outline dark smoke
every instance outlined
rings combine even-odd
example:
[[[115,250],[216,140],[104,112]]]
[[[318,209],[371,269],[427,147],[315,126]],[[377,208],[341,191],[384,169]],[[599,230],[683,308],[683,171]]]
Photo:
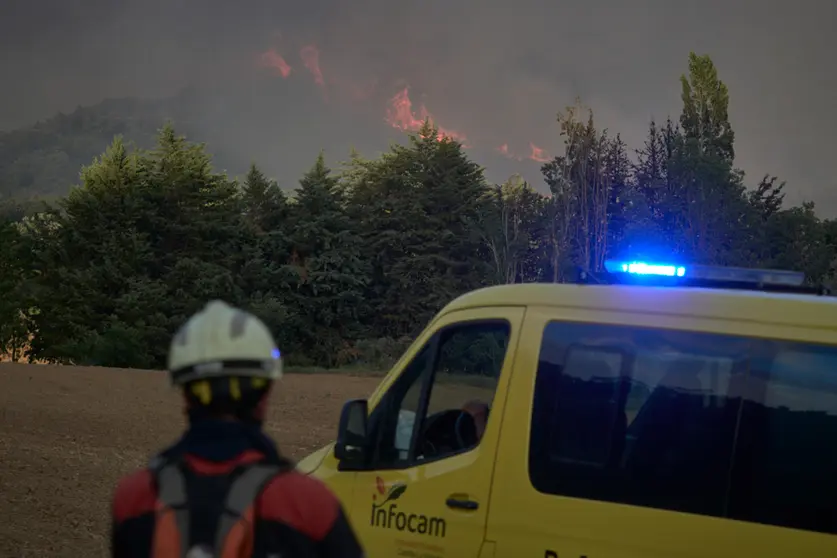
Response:
[[[731,91],[731,115],[736,132],[738,161],[754,182],[766,171],[789,181],[789,202],[814,198],[828,215],[837,210],[829,157],[836,146],[831,132],[837,122],[831,55],[837,48],[832,28],[837,9],[829,2],[780,3],[776,1],[700,2],[574,0],[556,3],[484,0],[392,2],[381,0],[293,3],[285,1],[157,0],[119,2],[92,0],[75,2],[6,0],[0,10],[0,129],[10,129],[108,97],[168,97],[184,89],[204,94],[188,116],[210,145],[256,159],[272,173],[290,182],[324,147],[330,162],[345,158],[352,144],[372,156],[399,135],[385,124],[385,100],[407,84],[414,103],[424,103],[441,125],[463,131],[474,143],[473,156],[488,166],[494,180],[521,169],[529,179],[538,180],[537,164],[501,160],[490,153],[501,145],[526,154],[530,141],[554,153],[560,146],[554,114],[578,95],[595,110],[598,123],[622,134],[632,147],[639,147],[649,119],[679,115],[679,82],[690,50],[712,55]],[[299,48],[315,44],[326,83],[378,84],[366,101],[351,101],[330,90],[328,105],[299,58]],[[274,47],[295,67],[297,81],[284,83],[257,67],[258,53]]]

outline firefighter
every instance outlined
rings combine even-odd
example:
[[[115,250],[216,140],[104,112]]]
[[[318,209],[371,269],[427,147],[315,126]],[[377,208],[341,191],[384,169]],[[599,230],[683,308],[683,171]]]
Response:
[[[212,301],[185,323],[172,340],[168,357],[168,370],[172,384],[182,389],[189,426],[182,438],[152,459],[148,466],[119,481],[112,503],[111,557],[116,558],[177,558],[324,557],[359,558],[364,554],[337,498],[322,482],[295,471],[293,463],[281,455],[271,439],[262,430],[268,396],[275,381],[281,377],[281,357],[270,331],[257,317],[219,301]]]

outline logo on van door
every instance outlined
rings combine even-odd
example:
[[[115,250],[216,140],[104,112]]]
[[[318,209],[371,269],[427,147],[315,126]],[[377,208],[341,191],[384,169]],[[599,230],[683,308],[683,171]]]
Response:
[[[443,518],[405,511],[401,511],[395,502],[407,491],[407,485],[402,482],[393,483],[388,490],[383,479],[377,476],[376,481],[377,492],[373,494],[373,499],[371,510],[370,526],[401,531],[442,538],[446,536],[446,523]]]

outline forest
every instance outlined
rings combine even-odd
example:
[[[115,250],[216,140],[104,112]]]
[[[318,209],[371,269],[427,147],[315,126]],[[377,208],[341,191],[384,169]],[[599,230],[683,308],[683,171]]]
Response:
[[[459,142],[438,136],[432,122],[373,160],[352,152],[345,162],[328,163],[320,153],[292,193],[282,189],[254,164],[245,176],[233,179],[215,170],[205,146],[189,141],[167,123],[150,149],[129,149],[119,135],[105,152],[81,169],[80,182],[64,197],[38,204],[5,202],[0,219],[0,352],[15,360],[140,368],[163,368],[171,334],[191,314],[211,298],[221,298],[255,312],[271,327],[290,365],[333,368],[354,365],[377,369],[388,366],[443,305],[462,293],[491,284],[571,281],[578,270],[595,271],[610,257],[653,258],[708,264],[803,270],[810,284],[832,285],[837,254],[837,221],[818,218],[811,202],[793,208],[784,203],[784,182],[773,176],[746,177],[735,165],[735,137],[728,118],[729,93],[710,58],[692,53],[682,80],[682,110],[679,118],[650,123],[644,145],[631,150],[617,134],[597,126],[593,111],[579,101],[558,113],[556,125],[564,150],[541,168],[545,187],[512,176],[503,184],[490,184]]]

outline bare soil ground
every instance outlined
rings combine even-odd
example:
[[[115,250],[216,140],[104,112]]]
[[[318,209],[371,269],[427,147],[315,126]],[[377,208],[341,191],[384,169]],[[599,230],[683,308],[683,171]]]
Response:
[[[118,477],[146,463],[149,457],[177,438],[185,425],[179,394],[169,386],[165,372],[0,363],[0,558],[57,557],[70,558],[108,556],[109,501]],[[314,373],[286,375],[273,396],[265,428],[289,457],[301,458],[334,438],[342,405],[347,399],[369,396],[380,380],[380,376]],[[431,396],[431,412],[458,407],[473,398],[491,403],[493,389],[483,383],[452,377],[440,377]]]
[[[175,439],[184,425],[178,394],[169,387],[165,374],[158,372],[1,363],[0,372],[0,558],[56,557],[78,558],[108,555],[107,539],[109,499],[118,477],[147,462],[148,457]],[[349,398],[369,396],[380,378],[342,375],[311,374],[286,376],[274,395],[266,428],[287,454],[297,459],[333,439],[342,403]]]

